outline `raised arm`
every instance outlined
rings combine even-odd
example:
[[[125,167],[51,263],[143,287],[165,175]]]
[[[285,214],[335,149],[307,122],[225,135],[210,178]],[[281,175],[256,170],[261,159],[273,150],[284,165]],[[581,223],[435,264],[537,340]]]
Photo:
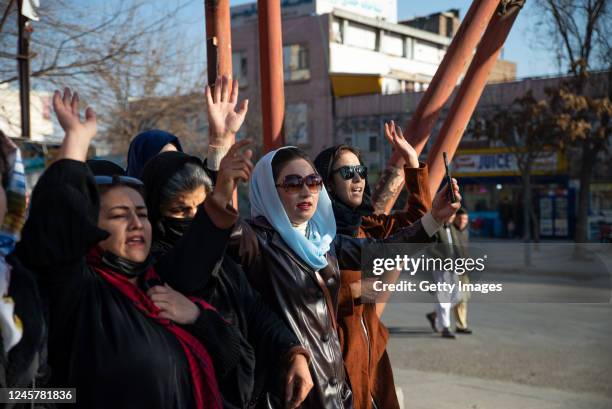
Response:
[[[66,133],[57,160],[45,171],[36,185],[32,194],[30,212],[22,232],[22,238],[16,247],[15,254],[24,265],[36,273],[54,281],[60,280],[79,271],[85,257],[91,246],[108,237],[108,233],[98,228],[97,223],[99,207],[99,197],[95,182],[85,163],[88,148],[96,133],[96,119],[94,111],[90,108],[86,108],[84,121],[79,114],[79,96],[66,88],[63,95],[57,90],[53,97],[53,106],[59,122]]]
[[[393,148],[404,159],[403,176],[408,195],[406,208],[402,211],[386,214],[378,212],[372,215],[364,217],[362,225],[366,230],[372,230],[370,235],[377,237],[385,237],[398,229],[413,223],[425,215],[431,209],[431,196],[429,190],[428,169],[426,164],[419,163],[417,153],[404,137],[400,127],[392,121],[385,124],[385,134],[386,138]]]
[[[363,246],[368,244],[409,243],[430,243],[431,239],[441,225],[451,217],[460,207],[461,196],[458,188],[457,181],[453,178],[453,187],[446,186],[437,194],[433,204],[432,211],[424,216],[416,222],[398,230],[394,234],[382,239],[362,239],[341,235],[336,236],[333,243],[338,259],[340,269],[357,270],[361,270],[361,253]],[[450,202],[448,191],[449,187],[454,190],[457,201],[454,203]]]

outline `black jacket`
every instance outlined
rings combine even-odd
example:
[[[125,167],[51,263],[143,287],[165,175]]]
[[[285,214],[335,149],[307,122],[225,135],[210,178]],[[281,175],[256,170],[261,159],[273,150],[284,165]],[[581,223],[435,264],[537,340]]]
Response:
[[[131,301],[89,267],[86,262],[86,255],[91,247],[107,237],[108,233],[97,227],[99,196],[91,173],[83,162],[60,159],[43,174],[32,194],[30,213],[15,252],[20,262],[36,275],[44,303],[48,306],[48,354],[52,373],[49,387],[77,387],[77,408],[141,408],[145,409],[191,408],[195,406],[192,391],[191,378],[186,357],[179,342],[169,331],[141,313]],[[204,211],[193,224],[208,241],[208,253],[182,254],[179,249],[166,257],[166,263],[155,266],[158,272],[167,274],[167,267],[179,272],[185,265],[211,271],[218,263],[222,253],[218,253],[216,243],[226,240],[214,227]],[[201,314],[194,327],[207,328],[222,339],[229,325],[218,315]],[[208,339],[200,339],[210,352],[215,348]]]
[[[370,239],[360,239],[337,234],[327,255],[328,266],[319,271],[315,271],[298,257],[263,216],[240,224],[233,234],[230,251],[242,264],[251,283],[275,311],[281,316],[311,355],[310,367],[314,386],[301,407],[305,409],[336,409],[352,407],[352,396],[346,378],[337,330],[336,318],[340,283],[340,268],[360,271],[362,248],[367,244],[384,242]],[[395,244],[408,237],[412,241],[430,241],[419,221],[383,241]]]
[[[211,344],[225,346],[220,350],[211,352],[225,408],[245,408],[254,404],[264,392],[275,402],[283,396],[282,384],[287,360],[295,353],[308,353],[300,345],[298,339],[252,288],[240,266],[230,259],[224,258],[212,269],[202,269],[197,266],[190,267],[184,263],[183,274],[171,268],[163,268],[162,278],[179,291],[201,297],[215,307],[232,325],[232,333],[224,335],[226,339]],[[146,165],[142,175],[146,190],[145,195],[154,237],[153,254],[165,266],[168,252],[179,252],[183,254],[201,254],[209,251],[208,241],[204,244],[190,226],[182,236],[177,230],[171,234],[165,231],[161,218],[159,198],[168,179],[188,162],[203,165],[197,158],[178,152],[166,152],[155,157]],[[211,217],[221,219],[231,216],[235,222],[237,215],[234,210],[209,207]],[[219,250],[227,246],[231,229],[216,229],[216,245]],[[218,338],[204,328],[199,334],[204,338]],[[175,262],[176,257],[170,257],[171,263]],[[204,211],[200,209],[196,218]]]
[[[209,349],[213,360],[225,409],[246,408],[255,405],[264,393],[270,395],[269,399],[276,402],[281,399],[283,391],[281,381],[285,372],[287,360],[295,353],[302,352],[306,354],[296,337],[262,299],[258,292],[253,290],[239,265],[229,259],[224,259],[220,267],[212,272],[203,286],[193,291],[185,291],[203,298],[217,309],[232,325],[231,334],[224,334],[225,339],[212,343],[221,347],[219,351]],[[219,338],[203,327],[195,332],[205,339],[210,337]],[[175,284],[180,285],[178,281],[173,284],[176,275],[170,274],[163,277],[171,286]]]

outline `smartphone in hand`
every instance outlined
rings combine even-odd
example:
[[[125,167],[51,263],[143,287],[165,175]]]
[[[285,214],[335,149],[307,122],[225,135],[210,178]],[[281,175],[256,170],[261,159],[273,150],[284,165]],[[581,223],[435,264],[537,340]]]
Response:
[[[443,156],[446,174],[446,177],[449,188],[449,198],[451,202],[452,203],[458,202],[457,201],[454,192],[452,181],[452,177],[449,168],[447,152],[443,152]]]

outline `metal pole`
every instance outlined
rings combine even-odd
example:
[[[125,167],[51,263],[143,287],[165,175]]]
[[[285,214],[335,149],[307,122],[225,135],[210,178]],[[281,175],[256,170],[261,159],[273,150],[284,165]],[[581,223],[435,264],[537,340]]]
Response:
[[[472,56],[476,46],[499,4],[499,0],[474,0],[462,22],[433,78],[409,122],[404,133],[417,152],[421,153],[444,106],[450,97],[467,63]],[[394,183],[377,185],[373,193],[373,201],[377,213],[389,213],[393,207],[403,187],[404,183],[403,179]],[[395,167],[403,166],[403,159],[395,152],[389,163]]]
[[[22,0],[19,0],[17,4],[18,6],[18,53],[17,58],[18,64],[19,84],[20,94],[21,128],[22,137],[27,138],[31,138],[30,119],[30,85],[29,46],[29,41],[25,32],[25,26],[28,20],[21,13]]]
[[[231,18],[229,0],[205,0],[206,41],[207,53],[207,76],[209,86],[214,87],[217,76],[226,76],[229,78],[233,78],[232,63],[231,26]],[[233,205],[237,210],[238,206],[238,192],[234,189],[233,198]],[[232,140],[232,145],[235,141],[236,140]]]
[[[265,152],[284,146],[283,128],[285,105],[284,90],[282,33],[280,0],[258,0],[259,43],[261,86],[262,118],[263,126],[263,147]]]
[[[427,157],[427,162],[429,169],[430,182],[429,187],[432,193],[436,192],[445,174],[442,152],[447,152],[450,158],[452,158],[483,91],[488,77],[497,60],[505,41],[522,6],[525,1],[512,1],[504,3],[503,11],[495,15],[489,24],[476,52],[474,58],[454,99],[448,115],[436,140]]]
[[[207,55],[207,63],[208,83],[212,88],[218,75],[232,77],[232,58],[231,35],[230,10],[229,0],[205,0],[206,37]]]

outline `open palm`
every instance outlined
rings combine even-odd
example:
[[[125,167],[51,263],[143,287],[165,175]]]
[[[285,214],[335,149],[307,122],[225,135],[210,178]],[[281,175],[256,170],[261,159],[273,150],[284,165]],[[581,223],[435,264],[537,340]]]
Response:
[[[230,80],[225,76],[217,78],[213,91],[208,86],[206,87],[207,109],[208,117],[211,134],[211,144],[218,145],[231,145],[233,138],[240,128],[244,121],[248,108],[248,100],[244,100],[237,111],[236,110],[238,95],[238,83],[235,79],[230,86]]]
[[[75,136],[87,142],[91,141],[96,134],[97,126],[96,115],[92,108],[88,107],[85,111],[85,119],[81,121],[81,116],[79,112],[79,97],[77,92],[73,94],[69,88],[64,88],[63,97],[60,91],[55,91],[53,98],[53,105],[58,121],[65,132],[67,136]]]
[[[385,135],[390,144],[392,145],[393,149],[398,151],[405,160],[407,165],[414,168],[419,167],[418,159],[418,155],[415,150],[405,138],[402,133],[401,128],[392,121],[389,123],[385,123]]]

